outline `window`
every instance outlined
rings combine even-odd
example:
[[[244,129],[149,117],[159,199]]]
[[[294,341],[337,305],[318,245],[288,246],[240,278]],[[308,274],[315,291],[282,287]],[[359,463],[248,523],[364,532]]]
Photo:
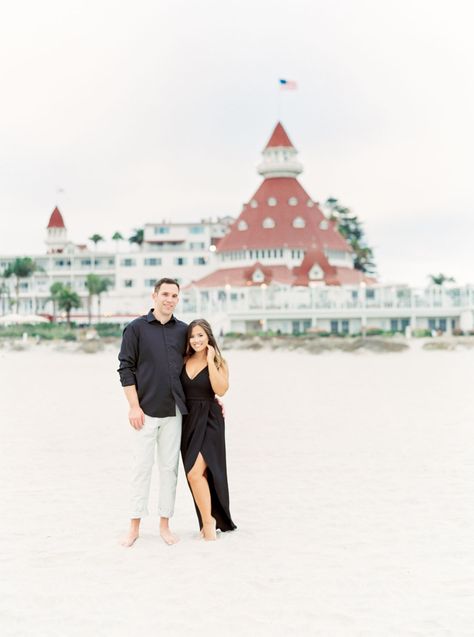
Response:
[[[206,260],[204,256],[203,258],[202,256],[200,257],[195,257],[193,260],[194,265],[204,265],[206,264]]]
[[[329,226],[328,221],[326,220],[322,220],[319,225],[320,229],[323,230],[327,230]]]
[[[270,229],[275,227],[275,221],[270,217],[266,217],[263,221],[262,223],[262,227],[265,228]]]
[[[193,226],[189,228],[190,235],[191,234],[203,234],[204,232],[204,227],[202,226]]]
[[[258,206],[258,202],[254,199],[253,198],[250,202],[250,207],[253,208],[257,208]]]
[[[158,266],[162,265],[162,260],[161,258],[153,257],[149,257],[144,259],[144,265],[147,266]]]
[[[267,202],[269,206],[273,207],[277,205],[277,199],[274,197],[269,197],[267,201]]]
[[[173,263],[174,261],[174,265],[183,266],[181,265],[186,265],[187,261],[188,260],[184,257],[175,257]]]
[[[374,299],[375,297],[375,290],[373,289],[366,289],[366,298],[369,299]]]
[[[126,267],[132,267],[136,265],[136,260],[132,258],[123,258],[121,261],[121,266]]]
[[[145,287],[149,287],[153,288],[156,282],[156,279],[146,279],[144,283],[145,283]]]
[[[169,234],[170,232],[170,228],[166,226],[158,226],[154,228],[154,234]]]
[[[298,199],[295,197],[293,196],[289,198],[288,203],[291,206],[296,206],[298,203]]]
[[[390,331],[394,332],[398,332],[398,328],[399,328],[397,319],[391,319],[390,322]]]
[[[343,334],[348,334],[349,332],[349,321],[347,320],[342,320],[341,325],[341,330]]]
[[[315,204],[314,203],[312,200],[308,199],[307,202],[307,207],[314,207]]]
[[[240,220],[238,224],[238,230],[240,231],[244,231],[248,229],[248,225],[244,220]]]
[[[294,224],[292,224],[294,228],[301,229],[305,227],[305,221],[302,217],[298,216],[299,217],[294,218],[293,223]]]
[[[253,273],[252,278],[253,282],[258,283],[260,283],[264,281],[264,276],[263,272],[259,269],[258,269]]]
[[[130,279],[127,279],[123,281],[123,287],[127,288],[131,288],[134,287],[134,281]]]
[[[330,323],[330,332],[334,334],[337,334],[338,332],[338,321],[336,320],[331,320]]]
[[[206,246],[205,242],[190,242],[189,244],[189,248],[192,250],[203,250],[207,247]]]

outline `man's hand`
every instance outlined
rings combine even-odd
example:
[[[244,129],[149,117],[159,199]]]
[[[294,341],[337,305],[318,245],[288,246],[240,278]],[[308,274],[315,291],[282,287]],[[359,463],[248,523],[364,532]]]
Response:
[[[129,413],[129,420],[130,424],[134,429],[139,430],[144,426],[145,420],[145,414],[139,406],[135,406],[130,408]]]

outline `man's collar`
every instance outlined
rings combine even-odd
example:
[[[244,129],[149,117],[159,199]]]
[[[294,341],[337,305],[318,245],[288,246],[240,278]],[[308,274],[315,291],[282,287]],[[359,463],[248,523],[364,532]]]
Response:
[[[152,307],[146,317],[147,322],[150,323],[155,321],[163,325],[159,320],[155,317],[153,308]],[[176,322],[176,318],[172,314],[171,317],[165,324],[164,322],[164,326],[165,325],[169,323],[174,323]]]

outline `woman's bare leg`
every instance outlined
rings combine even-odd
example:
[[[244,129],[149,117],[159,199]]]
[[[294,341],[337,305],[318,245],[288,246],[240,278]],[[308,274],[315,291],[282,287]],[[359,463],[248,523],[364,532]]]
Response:
[[[205,474],[207,466],[201,453],[199,453],[194,465],[187,475],[195,501],[200,512],[203,524],[203,536],[205,540],[216,540],[216,535],[215,519],[211,516],[211,498],[209,486]]]

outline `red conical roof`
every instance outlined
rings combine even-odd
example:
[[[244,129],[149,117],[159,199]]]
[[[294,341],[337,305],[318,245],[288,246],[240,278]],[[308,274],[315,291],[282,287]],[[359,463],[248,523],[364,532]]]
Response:
[[[55,207],[50,217],[50,219],[47,228],[65,228],[65,224],[61,213],[58,208],[59,207]]]
[[[229,233],[220,240],[217,249],[220,254],[231,251],[250,249],[301,248],[306,251],[313,245],[326,249],[353,252],[347,242],[339,232],[334,221],[327,220],[317,204],[312,201],[299,182],[294,178],[281,177],[264,180],[252,198],[250,204],[245,206],[239,217],[230,228]],[[265,218],[270,218],[274,223],[273,227],[264,227]],[[239,230],[239,221],[245,221],[247,230]],[[300,217],[303,223],[296,227],[294,223],[296,217]],[[273,199],[274,206],[268,202]]]
[[[270,147],[289,147],[294,148],[294,147],[281,123],[278,122],[265,148],[266,149]]]

